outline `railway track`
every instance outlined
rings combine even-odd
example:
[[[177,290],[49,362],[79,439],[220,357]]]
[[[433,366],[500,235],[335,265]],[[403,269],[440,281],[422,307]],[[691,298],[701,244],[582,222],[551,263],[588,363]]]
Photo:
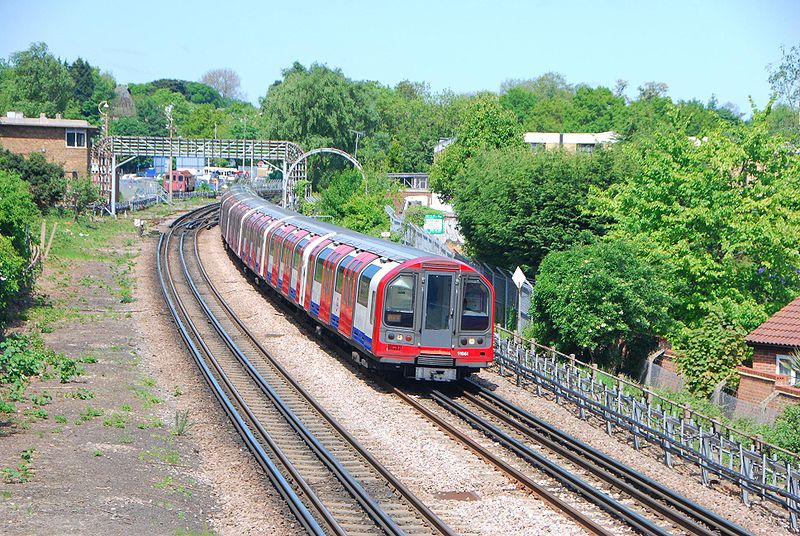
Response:
[[[197,234],[216,223],[216,207],[210,207],[193,212],[176,221],[158,244],[158,269],[165,300],[185,341],[207,382],[253,454],[304,529],[311,534],[454,534],[451,530],[335,421],[314,399],[299,386],[246,329],[208,278],[197,249]]]
[[[430,404],[395,387],[395,394],[454,438],[531,490],[574,519],[591,532],[611,533],[614,529],[598,515],[584,508],[579,519],[568,510],[575,508],[567,493],[575,493],[639,534],[657,535],[674,534],[741,536],[751,534],[741,527],[678,494],[571,436],[468,379],[462,388],[432,389],[424,393]],[[473,439],[460,428],[452,424],[452,415],[475,429],[524,463],[510,463]],[[561,485],[563,492],[554,491]]]

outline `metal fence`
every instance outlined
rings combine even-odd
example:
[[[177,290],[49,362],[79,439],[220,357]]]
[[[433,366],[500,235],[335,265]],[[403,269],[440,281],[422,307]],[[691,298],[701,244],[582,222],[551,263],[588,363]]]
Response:
[[[530,282],[526,281],[519,290],[513,281],[511,272],[484,263],[478,262],[450,250],[445,244],[422,229],[398,216],[390,206],[384,207],[390,219],[390,229],[392,233],[401,233],[401,242],[405,244],[433,254],[455,258],[471,266],[489,280],[495,290],[495,320],[504,327],[523,331],[529,322],[529,312],[533,286]]]
[[[168,194],[163,189],[160,193],[137,198],[124,202],[116,203],[116,213],[138,211],[160,203],[168,203]],[[215,199],[219,193],[215,191],[191,191],[189,192],[173,192],[173,200],[181,200],[195,198],[206,198]],[[94,207],[94,214],[101,214],[105,212],[111,214],[107,205],[99,205]]]
[[[798,532],[798,516],[800,512],[800,458],[795,454],[742,433],[622,378],[616,377],[554,350],[515,336],[506,330],[497,328],[495,343],[495,361],[501,373],[516,375],[518,385],[523,380],[531,383],[540,395],[544,389],[554,395],[557,402],[573,404],[580,418],[596,417],[603,422],[609,436],[617,429],[630,433],[635,448],[640,449],[643,441],[663,449],[663,462],[670,467],[679,459],[698,467],[703,485],[710,486],[712,474],[739,487],[742,500],[748,507],[754,497],[760,497],[784,508],[788,512],[792,529]]]
[[[767,407],[766,403],[754,403],[738,398],[734,395],[725,391],[725,385],[723,381],[715,390],[711,397],[711,402],[718,406],[728,419],[746,419],[758,424],[773,424],[781,412],[773,408]],[[643,385],[674,392],[682,391],[686,384],[684,378],[679,374],[654,363],[652,355],[648,360],[644,369],[644,373],[639,378]]]

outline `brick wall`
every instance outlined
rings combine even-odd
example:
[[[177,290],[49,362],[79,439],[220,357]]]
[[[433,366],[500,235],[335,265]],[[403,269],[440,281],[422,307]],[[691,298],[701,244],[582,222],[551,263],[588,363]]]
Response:
[[[68,177],[74,174],[84,177],[89,176],[91,143],[89,137],[92,132],[87,129],[87,147],[66,147],[66,127],[47,127],[8,125],[0,125],[0,146],[16,153],[27,155],[36,152],[41,152],[48,161],[62,165]]]
[[[740,399],[755,404],[759,404],[773,392],[777,376],[773,374],[769,375],[761,373],[748,367],[738,367],[740,374],[740,381],[736,396]]]

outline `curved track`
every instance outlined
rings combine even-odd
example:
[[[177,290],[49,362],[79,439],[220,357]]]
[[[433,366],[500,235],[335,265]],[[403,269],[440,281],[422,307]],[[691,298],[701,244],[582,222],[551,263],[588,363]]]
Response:
[[[423,396],[436,404],[412,397],[395,387],[395,394],[446,431],[450,435],[539,495],[544,488],[550,489],[547,479],[554,480],[567,491],[571,491],[638,533],[652,535],[676,534],[741,536],[751,534],[741,527],[678,494],[571,436],[474,382],[467,380],[465,389],[431,389]],[[481,433],[536,470],[520,469],[521,464],[511,464],[474,440],[451,422],[453,415]],[[575,519],[588,530],[594,531],[587,522],[597,525],[604,517],[584,511],[581,519]],[[555,493],[551,504],[571,515],[561,503],[571,505],[572,501],[561,493]],[[541,474],[547,476],[543,485]]]
[[[309,395],[303,390],[249,333],[208,279],[197,249],[196,234],[216,223],[216,205],[190,213],[176,221],[159,243],[158,270],[166,302],[184,339],[207,382],[258,461],[306,531],[316,534],[454,534],[448,527],[365,450]]]

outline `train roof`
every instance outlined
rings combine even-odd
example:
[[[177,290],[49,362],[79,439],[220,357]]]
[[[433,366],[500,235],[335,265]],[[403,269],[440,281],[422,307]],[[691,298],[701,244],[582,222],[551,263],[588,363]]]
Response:
[[[459,264],[463,263],[454,259],[429,253],[420,249],[388,241],[360,233],[312,218],[278,206],[265,200],[259,196],[251,189],[239,184],[231,187],[230,193],[239,197],[243,194],[250,197],[252,207],[269,216],[278,218],[293,217],[288,223],[322,236],[332,233],[337,233],[331,240],[362,250],[368,251],[400,263],[421,257],[436,258]]]

